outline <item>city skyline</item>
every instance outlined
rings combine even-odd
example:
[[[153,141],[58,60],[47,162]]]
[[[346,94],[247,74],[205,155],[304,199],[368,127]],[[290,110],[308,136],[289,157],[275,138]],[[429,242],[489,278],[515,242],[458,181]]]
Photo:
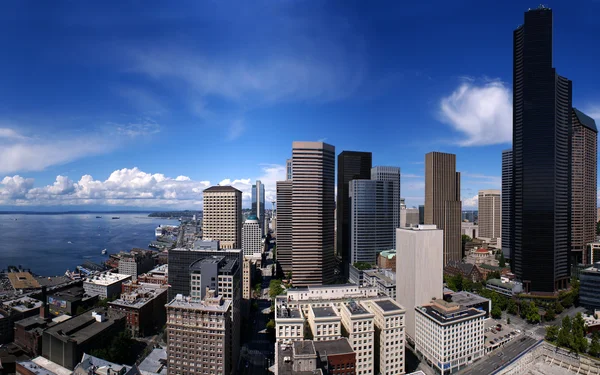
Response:
[[[193,209],[202,207],[201,190],[217,184],[231,184],[243,193],[243,207],[250,207],[251,186],[257,178],[265,184],[267,203],[275,198],[275,181],[285,180],[285,162],[290,142],[324,140],[340,150],[372,151],[374,165],[397,165],[403,170],[402,191],[409,208],[424,203],[423,155],[433,150],[457,154],[457,170],[463,171],[461,196],[465,209],[477,207],[477,190],[500,188],[501,150],[510,148],[512,85],[511,65],[512,41],[506,35],[522,21],[518,15],[527,7],[522,3],[478,5],[476,12],[494,11],[495,23],[480,25],[467,4],[393,5],[384,13],[361,4],[304,4],[301,13],[297,3],[265,4],[259,27],[255,27],[256,9],[233,13],[230,4],[220,4],[207,13],[201,4],[188,3],[175,10],[151,3],[133,24],[127,12],[118,13],[105,4],[56,5],[62,15],[40,23],[48,9],[21,4],[4,12],[2,35],[21,35],[15,40],[6,39],[8,59],[0,63],[8,78],[2,88],[3,100],[0,136],[4,149],[0,156],[0,209],[66,210],[108,208],[153,209]],[[554,59],[564,75],[575,82],[573,105],[597,120],[600,116],[600,95],[596,90],[600,75],[594,68],[593,50],[586,48],[599,30],[593,16],[600,7],[597,2],[583,2],[581,8],[552,3],[555,15],[555,48],[565,52]],[[449,40],[460,40],[469,32],[469,42],[449,43],[433,37],[437,32],[421,32],[432,17]],[[392,47],[406,43],[412,44],[416,52],[408,59]],[[229,34],[213,20],[231,16]],[[265,37],[275,29],[289,45]],[[374,24],[390,28],[384,38],[373,31]],[[254,154],[247,149],[256,144],[265,145],[264,152]],[[208,35],[220,35],[221,45],[216,45]],[[568,57],[588,52],[575,62]],[[482,103],[488,104],[483,112],[474,111]],[[209,32],[199,30],[196,25],[206,25]],[[251,21],[254,31],[246,32]]]

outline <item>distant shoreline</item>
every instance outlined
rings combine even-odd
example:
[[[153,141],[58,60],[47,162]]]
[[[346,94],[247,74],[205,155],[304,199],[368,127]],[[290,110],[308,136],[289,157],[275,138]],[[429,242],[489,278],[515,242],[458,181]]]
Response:
[[[53,212],[45,211],[0,211],[0,215],[53,215],[79,214],[149,214],[155,211],[57,211]]]

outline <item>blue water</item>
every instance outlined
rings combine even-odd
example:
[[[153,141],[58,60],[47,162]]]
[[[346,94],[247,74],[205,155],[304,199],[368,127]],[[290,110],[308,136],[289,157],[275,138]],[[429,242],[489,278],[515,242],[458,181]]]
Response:
[[[122,250],[128,251],[134,247],[145,248],[155,237],[155,228],[160,224],[179,224],[176,220],[149,218],[146,213],[123,214],[69,214],[47,215],[21,214],[0,214],[0,270],[6,269],[8,265],[22,266],[37,274],[45,276],[63,275],[67,269],[72,270],[86,260],[99,263],[107,259],[109,255],[102,255],[101,250],[107,248],[108,254],[117,253]],[[120,220],[112,220],[112,216],[119,216]]]

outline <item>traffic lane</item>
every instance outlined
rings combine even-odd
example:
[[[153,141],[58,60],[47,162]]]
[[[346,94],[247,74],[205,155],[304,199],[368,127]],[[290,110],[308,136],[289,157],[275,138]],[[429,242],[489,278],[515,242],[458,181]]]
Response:
[[[528,337],[524,337],[504,346],[501,350],[489,355],[475,363],[471,365],[463,371],[459,373],[463,375],[470,375],[489,374],[511,361],[526,350],[535,344],[537,340]]]

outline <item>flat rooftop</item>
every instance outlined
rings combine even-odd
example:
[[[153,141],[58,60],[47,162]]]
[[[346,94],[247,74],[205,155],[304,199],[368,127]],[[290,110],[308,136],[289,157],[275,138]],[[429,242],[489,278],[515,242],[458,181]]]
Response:
[[[274,366],[277,366],[277,371],[279,375],[323,375],[322,369],[317,369],[313,371],[294,371],[292,361],[286,362],[285,359],[287,357],[293,358],[294,353],[293,353],[296,343],[305,342],[305,348],[312,348],[312,352],[310,352],[310,349],[304,349],[300,346],[300,350],[306,353],[305,355],[309,355],[312,353],[312,357],[316,357],[316,351],[314,351],[314,346],[313,341],[297,341],[290,345],[276,344],[276,349],[278,352],[278,363]]]
[[[131,275],[120,274],[116,273],[103,272],[103,273],[95,275],[88,277],[83,280],[84,282],[91,283],[97,285],[108,286],[131,278]]]
[[[39,356],[30,361],[37,365],[42,367],[51,372],[57,375],[68,375],[72,374],[72,371],[64,367],[41,356]]]
[[[42,302],[38,300],[28,297],[22,297],[14,300],[6,301],[2,303],[5,309],[11,309],[20,312],[24,312],[36,309],[38,309],[42,306]]]
[[[41,286],[37,280],[28,272],[10,272],[7,274],[10,282],[14,289],[34,289],[41,288]]]
[[[370,312],[368,311],[358,303],[356,302],[352,301],[347,303],[346,302],[346,306],[349,311],[351,315],[355,315],[370,314]]]
[[[156,374],[165,375],[167,374],[167,356],[166,349],[161,348],[157,348],[152,351],[140,364],[138,367],[140,371],[144,371]]]
[[[316,318],[318,318],[337,317],[336,313],[332,307],[313,307],[311,306],[312,309]]]
[[[451,295],[452,302],[456,303],[460,305],[467,306],[475,305],[476,304],[489,302],[490,300],[475,294],[463,291],[459,292],[453,293]]]
[[[396,274],[395,273],[391,271],[383,272],[379,270],[366,270],[363,274],[373,277],[375,277],[381,281],[387,287],[391,287],[396,285],[396,280],[388,275],[392,274]]]
[[[111,314],[107,314],[107,309],[96,309],[72,318],[64,322],[55,325],[46,330],[47,333],[63,341],[72,340],[79,344],[88,341],[105,330],[110,328],[119,319],[125,318],[124,316],[111,310]],[[104,322],[98,322],[92,315],[92,311],[104,314],[105,318]]]
[[[347,338],[342,338],[337,340],[333,340],[315,341],[313,346],[320,356],[324,356],[345,354],[354,353],[354,351],[351,346]]]
[[[386,299],[382,300],[378,300],[373,302],[378,305],[384,312],[389,312],[399,310],[404,310],[404,308],[392,300],[390,299]]]
[[[277,318],[281,318],[298,319],[302,318],[301,312],[299,308],[294,307],[294,308],[287,306],[288,305],[279,304],[277,310],[276,308],[277,314]]]
[[[148,289],[141,287],[130,293],[120,295],[122,296],[118,299],[108,303],[112,305],[133,308],[140,308],[152,301],[163,293],[167,293],[167,288],[158,288]]]
[[[485,311],[479,310],[472,308],[465,308],[459,305],[459,309],[447,312],[433,304],[419,307],[416,308],[432,319],[441,324],[450,324],[458,321],[465,320],[485,315]]]
[[[52,293],[48,293],[48,296],[58,300],[71,301],[75,301],[79,300],[83,298],[85,292],[83,287],[79,285],[75,285],[65,289]]]
[[[315,344],[315,342],[311,340],[301,340],[293,342],[293,351],[294,355],[315,355],[316,353],[314,342]]]
[[[228,310],[232,303],[230,299],[222,299],[220,304],[215,303],[210,303],[207,298],[206,300],[193,299],[189,297],[183,297],[179,295],[171,301],[165,306],[170,307],[189,309],[201,310],[205,311],[224,312]]]

